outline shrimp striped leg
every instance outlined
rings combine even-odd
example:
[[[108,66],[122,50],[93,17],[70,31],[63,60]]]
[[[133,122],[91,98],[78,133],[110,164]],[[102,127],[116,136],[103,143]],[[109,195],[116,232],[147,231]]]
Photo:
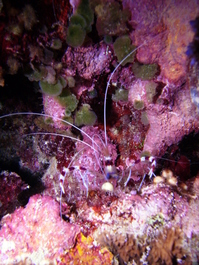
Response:
[[[148,162],[150,163],[149,172],[143,176],[142,180],[138,189],[138,193],[140,191],[145,179],[146,175],[148,175],[150,180],[153,176],[155,176],[154,172],[156,165],[156,161],[154,156],[144,156],[140,158],[136,160],[135,160],[131,166],[132,167],[137,164],[145,162],[149,161]],[[124,185],[126,187],[131,177],[131,167],[129,173],[129,174],[127,179]]]

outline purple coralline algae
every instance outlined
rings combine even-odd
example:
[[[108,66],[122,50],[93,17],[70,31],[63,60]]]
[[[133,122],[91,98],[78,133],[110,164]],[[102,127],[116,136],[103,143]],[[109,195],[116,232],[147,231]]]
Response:
[[[187,47],[192,40],[194,35],[194,33],[191,28],[190,21],[195,19],[198,14],[198,5],[197,1],[193,1],[191,6],[185,1],[180,1],[167,3],[167,2],[154,1],[152,6],[149,1],[133,1],[123,0],[123,8],[128,8],[131,12],[131,16],[130,23],[135,30],[131,34],[132,39],[136,45],[146,42],[147,48],[143,46],[138,52],[137,55],[139,62],[147,64],[156,62],[160,65],[161,71],[160,76],[162,80],[180,85],[186,76],[188,63],[186,52]]]
[[[110,67],[110,61],[112,53],[108,50],[106,45],[104,43],[100,43],[98,44],[93,46],[87,47],[82,47],[75,49],[75,52],[72,48],[68,48],[62,59],[62,63],[65,65],[64,70],[65,75],[68,76],[74,76],[77,74],[81,77],[85,79],[90,79],[103,73],[110,72],[109,65]],[[83,61],[86,65],[82,64]]]
[[[59,102],[58,99],[49,95],[45,95],[44,93],[43,98],[43,103],[45,114],[50,115],[52,118],[52,122],[53,120],[54,127],[61,128],[67,127],[65,126],[67,125],[60,121],[65,117],[65,111],[66,107],[62,106]]]
[[[55,264],[57,258],[63,253],[65,249],[70,249],[74,245],[76,236],[81,229],[76,225],[63,222],[59,215],[59,204],[51,198],[47,196],[36,195],[31,197],[26,207],[17,209],[13,214],[5,216],[1,221],[0,240],[0,256],[1,264],[17,264],[23,261],[32,264]]]

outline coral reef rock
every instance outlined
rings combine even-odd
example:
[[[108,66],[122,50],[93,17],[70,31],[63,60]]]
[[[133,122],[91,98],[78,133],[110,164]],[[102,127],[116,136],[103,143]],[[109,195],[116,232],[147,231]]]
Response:
[[[26,207],[17,209],[13,214],[5,216],[1,221],[0,240],[0,258],[1,264],[17,264],[21,262],[27,264],[56,264],[56,259],[62,254],[64,250],[73,247],[75,242],[75,238],[80,229],[77,225],[66,223],[59,217],[59,204],[49,197],[47,196],[36,195],[32,197]]]

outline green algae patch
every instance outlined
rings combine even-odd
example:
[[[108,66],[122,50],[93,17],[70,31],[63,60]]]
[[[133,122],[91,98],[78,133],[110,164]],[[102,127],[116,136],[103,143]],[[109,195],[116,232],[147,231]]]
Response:
[[[71,116],[71,112],[73,112],[77,107],[79,101],[77,99],[75,95],[70,92],[70,90],[66,89],[58,96],[57,97],[58,102],[64,107],[66,108],[65,110],[65,114],[67,118],[68,117]]]
[[[147,82],[146,86],[145,84],[146,95],[148,103],[152,103],[153,101],[153,99],[156,94],[156,89],[158,85],[158,84],[152,81],[148,82]]]
[[[117,2],[112,2],[106,1],[108,2],[102,2],[98,5],[95,8],[95,12],[97,16],[96,29],[97,27],[98,34],[101,36],[107,36],[105,35],[112,36],[117,36],[125,34],[128,32],[127,22],[130,16],[130,13],[126,10],[122,10],[121,4]]]
[[[46,118],[44,121],[47,125],[52,124],[54,123],[53,119],[50,117]]]
[[[72,16],[70,20],[70,24],[75,25],[79,25],[83,28],[85,28],[87,25],[86,21],[83,16],[80,15],[80,14],[76,14]]]
[[[66,85],[66,82],[64,78],[62,77],[61,76],[55,84],[51,84],[46,81],[42,81],[42,79],[39,83],[39,85],[42,91],[42,93],[47,94],[53,96],[57,96],[61,94],[62,90]]]
[[[141,100],[135,100],[133,103],[133,107],[137,110],[142,110],[144,107],[144,102]]]
[[[50,47],[55,50],[58,50],[62,48],[62,43],[60,39],[58,38],[54,38],[51,43]]]
[[[144,110],[141,114],[141,120],[142,124],[146,126],[149,125],[149,122],[147,114]]]
[[[112,95],[112,99],[114,102],[123,101],[128,101],[128,90],[120,88],[115,91],[115,94]]]
[[[113,46],[115,55],[117,56],[118,62],[120,62],[131,52],[137,47],[131,44],[131,40],[129,36],[127,35],[123,35],[125,36],[118,37],[114,43]],[[126,63],[132,63],[134,61],[135,53],[135,52],[128,57],[126,59],[122,64],[123,67]]]
[[[73,88],[75,85],[75,79],[71,76],[67,76],[66,78],[67,84],[69,88]]]
[[[56,84],[49,84],[49,83],[45,81],[41,81],[40,80],[39,85],[42,91],[42,93],[54,96],[56,96],[60,94],[61,94],[63,86],[62,88],[62,86],[59,80]]]
[[[63,122],[63,125],[67,125],[66,124],[64,121],[69,122],[72,124],[73,124],[73,120],[72,116],[65,116],[62,118]]]
[[[48,72],[45,67],[42,66],[38,69],[35,68],[35,70],[30,72],[30,73],[25,74],[25,75],[29,80],[29,81],[33,82],[31,81],[37,81],[37,82],[46,77],[48,73]]]
[[[133,64],[132,69],[133,72],[136,78],[140,78],[142,80],[149,80],[153,79],[153,78],[156,74],[158,71],[158,65],[154,63],[155,64],[141,64],[136,62],[136,63]]]
[[[91,110],[90,105],[86,104],[83,104],[80,109],[76,112],[75,119],[75,125],[79,126],[86,125],[90,125],[90,126],[94,125],[97,119],[97,117],[95,113]]]
[[[82,28],[85,28],[87,32],[91,30],[91,24],[93,23],[94,19],[94,14],[90,6],[90,1],[88,0],[81,0],[81,1],[77,9],[77,14],[81,15],[85,20],[86,21],[86,25]]]
[[[83,43],[86,35],[86,31],[80,26],[82,25],[70,25],[67,30],[67,35],[66,40],[67,44],[73,47],[80,47]]]
[[[90,7],[90,2],[87,0],[81,0],[81,1],[74,15],[71,17],[69,26],[67,30],[66,36],[66,40],[67,44],[75,48],[83,45],[85,38],[87,33],[91,31],[91,26],[94,20],[94,14],[91,8]]]

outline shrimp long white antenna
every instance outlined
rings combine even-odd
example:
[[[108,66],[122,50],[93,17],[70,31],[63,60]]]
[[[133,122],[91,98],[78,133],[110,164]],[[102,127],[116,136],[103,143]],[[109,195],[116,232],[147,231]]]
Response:
[[[77,138],[73,137],[72,136],[58,133],[46,132],[37,132],[33,133],[35,132],[26,134],[22,135],[24,136],[28,136],[39,135],[43,135],[58,136],[66,138],[73,140],[77,142],[83,143],[84,145],[89,147],[90,148],[95,152],[100,152],[91,145],[84,141]]]
[[[22,115],[31,115],[40,116],[48,118],[53,118],[53,116],[46,114],[39,113],[35,112],[16,112],[18,113],[13,113],[7,114],[0,116],[0,120],[1,119],[8,117]],[[71,126],[80,132],[89,139],[90,139],[92,143],[94,143],[96,147],[97,147],[99,151],[100,149],[99,145],[95,142],[94,142],[92,137],[91,137],[85,132],[73,124],[67,121],[60,118],[56,118],[56,120],[60,121],[70,126]],[[87,144],[89,146],[93,149],[91,145]],[[73,139],[77,140],[76,138]]]
[[[96,152],[94,152],[96,160],[100,169],[103,175],[104,174],[105,175],[104,171],[102,167],[98,158],[97,157],[97,156]],[[98,137],[98,138],[102,143],[103,146],[104,144],[104,143],[101,138],[97,135],[94,134],[92,138],[93,140],[93,144],[94,142],[94,137]]]
[[[105,140],[105,144],[107,147],[107,138],[106,123],[106,108],[107,96],[108,90],[110,83],[111,80],[114,74],[117,70],[127,58],[137,50],[144,45],[145,45],[145,41],[144,43],[137,47],[133,50],[126,56],[125,56],[115,68],[111,74],[108,80],[106,87],[104,99],[104,126]]]

